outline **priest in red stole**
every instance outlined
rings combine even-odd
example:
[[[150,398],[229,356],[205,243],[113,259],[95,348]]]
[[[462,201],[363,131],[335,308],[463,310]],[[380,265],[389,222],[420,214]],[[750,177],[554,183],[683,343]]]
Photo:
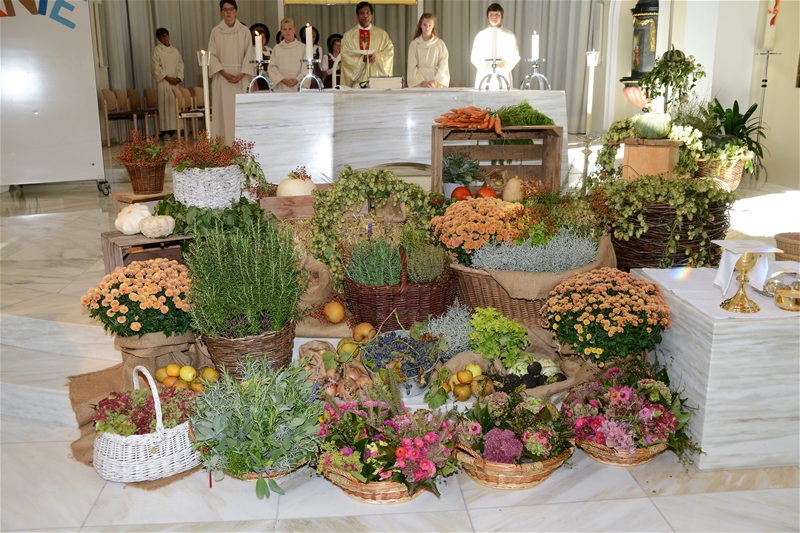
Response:
[[[359,87],[371,76],[392,76],[394,51],[393,44],[385,30],[372,25],[373,7],[370,2],[361,2],[355,7],[359,24],[345,33],[342,39],[341,62],[341,85],[347,85],[353,87]],[[369,55],[361,51],[373,51]]]

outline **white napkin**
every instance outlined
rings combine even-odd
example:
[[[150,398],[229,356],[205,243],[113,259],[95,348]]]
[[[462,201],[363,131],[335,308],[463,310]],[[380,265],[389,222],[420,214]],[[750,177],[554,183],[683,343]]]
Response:
[[[734,271],[736,263],[743,253],[734,253],[726,249],[723,252],[719,267],[714,282],[714,286],[719,288],[724,296],[728,293],[731,281],[735,279],[736,275]],[[768,270],[768,262],[766,254],[759,254],[758,258],[754,267],[748,274],[750,285],[761,289],[765,282]]]

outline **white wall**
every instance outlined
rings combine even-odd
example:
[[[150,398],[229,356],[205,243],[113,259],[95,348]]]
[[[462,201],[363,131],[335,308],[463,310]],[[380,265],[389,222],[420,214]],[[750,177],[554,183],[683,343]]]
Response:
[[[104,174],[98,118],[98,110],[89,19],[89,3],[81,1],[49,0],[44,14],[32,14],[18,1],[4,2],[2,9],[6,16],[0,17],[0,54],[2,89],[0,104],[0,181],[2,185],[103,179]],[[40,9],[46,5],[40,1],[35,4]]]

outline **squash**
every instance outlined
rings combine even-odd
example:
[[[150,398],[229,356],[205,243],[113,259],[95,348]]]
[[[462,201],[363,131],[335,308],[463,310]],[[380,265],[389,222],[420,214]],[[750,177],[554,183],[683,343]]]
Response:
[[[134,235],[140,233],[139,224],[142,219],[153,216],[149,208],[146,204],[131,204],[120,211],[114,223],[117,230],[126,235]]]
[[[502,200],[510,202],[518,202],[523,200],[522,180],[518,177],[515,177],[508,180],[502,192]]]
[[[676,47],[672,43],[671,49],[664,53],[661,60],[674,61],[681,61],[685,60],[685,55],[682,51],[674,48]]]
[[[639,115],[634,125],[634,132],[638,135],[645,139],[664,139],[670,134],[672,122],[670,115],[662,113],[650,112]]]
[[[173,217],[166,215],[162,215],[158,216],[153,216],[145,218],[140,221],[139,228],[142,234],[147,237],[152,239],[169,236],[174,231],[175,225],[175,220]]]
[[[287,178],[282,181],[278,186],[276,192],[276,197],[300,196],[311,195],[316,188],[314,183],[301,167],[298,171],[290,172]]]

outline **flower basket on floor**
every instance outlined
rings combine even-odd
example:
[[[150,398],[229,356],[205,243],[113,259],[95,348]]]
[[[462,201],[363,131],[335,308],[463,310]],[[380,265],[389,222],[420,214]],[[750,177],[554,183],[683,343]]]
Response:
[[[468,475],[477,483],[492,488],[506,490],[517,490],[530,488],[538,485],[544,481],[567,460],[571,457],[575,447],[569,448],[557,456],[543,461],[518,464],[510,464],[486,461],[475,451],[468,447],[458,446],[456,452],[456,457]]]
[[[155,431],[151,433],[125,436],[107,431],[98,434],[95,443],[93,459],[93,467],[101,477],[109,481],[129,483],[160,479],[191,469],[200,464],[200,455],[192,448],[188,420],[172,428],[165,428],[158,388],[150,374],[143,366],[137,366],[133,371],[134,391],[139,389],[138,371],[145,376],[152,392],[156,420]]]
[[[166,164],[172,156],[174,148],[171,142],[160,147],[158,139],[154,136],[145,136],[135,130],[130,132],[130,139],[121,146],[114,159],[125,167],[130,178],[134,194],[152,194],[161,193],[163,189]]]
[[[166,161],[150,165],[145,166],[125,165],[127,171],[131,182],[134,194],[155,194],[163,192],[165,173]]]
[[[362,502],[377,504],[388,504],[403,503],[414,499],[423,493],[422,487],[417,487],[415,491],[410,494],[407,486],[402,483],[391,481],[375,481],[367,483],[361,482],[347,472],[333,466],[329,465],[322,468],[324,477],[343,490],[348,496]]]
[[[175,199],[183,204],[203,208],[225,208],[230,207],[232,202],[239,199],[245,186],[245,175],[237,165],[230,165],[225,167],[213,168],[187,168],[182,171],[173,171],[173,187]]]
[[[648,462],[667,449],[667,445],[663,443],[643,448],[638,448],[632,453],[625,451],[615,450],[606,446],[587,440],[579,440],[575,443],[589,456],[601,463],[613,466],[637,466]]]

